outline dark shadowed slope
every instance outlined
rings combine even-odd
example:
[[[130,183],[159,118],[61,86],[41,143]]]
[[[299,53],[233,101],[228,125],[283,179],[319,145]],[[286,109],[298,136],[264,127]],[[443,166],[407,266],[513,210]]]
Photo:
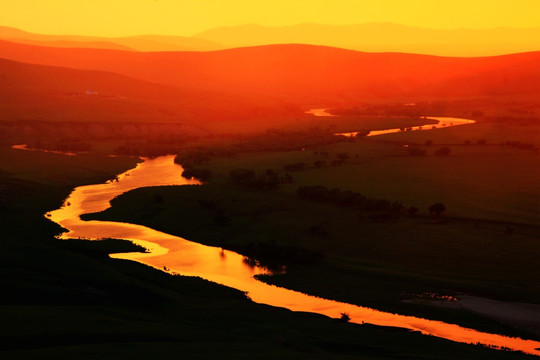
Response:
[[[279,103],[251,97],[241,97],[215,92],[156,84],[116,74],[100,71],[79,70],[29,64],[0,59],[0,109],[3,120],[86,121],[116,121],[179,122],[202,128],[211,127],[214,122],[252,118],[257,111],[273,114],[286,112]]]

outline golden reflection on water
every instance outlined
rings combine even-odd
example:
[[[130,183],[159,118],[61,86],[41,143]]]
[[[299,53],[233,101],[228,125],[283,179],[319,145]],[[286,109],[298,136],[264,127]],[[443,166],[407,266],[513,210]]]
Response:
[[[20,150],[35,151],[39,151],[51,153],[60,154],[70,156],[76,156],[77,154],[73,152],[60,151],[54,150],[49,150],[33,148],[25,144],[20,144],[22,145],[13,145],[12,148],[15,149]]]
[[[432,120],[436,120],[439,122],[436,124],[430,124],[426,125],[409,127],[405,128],[396,128],[381,130],[370,131],[367,136],[375,136],[387,134],[397,133],[405,131],[429,130],[461,125],[472,124],[476,122],[476,121],[468,119],[455,118],[449,117],[428,117],[428,119]],[[335,135],[341,135],[349,137],[355,137],[359,132],[349,132],[347,133],[338,133]]]
[[[171,272],[189,276],[196,276],[247,292],[249,297],[256,302],[290,309],[294,311],[313,312],[336,318],[345,312],[350,316],[352,322],[401,327],[459,342],[470,343],[479,343],[499,348],[505,347],[515,350],[520,350],[530,354],[540,355],[540,342],[489,334],[441,322],[383,312],[367,308],[320,298],[263,283],[255,279],[253,275],[267,273],[266,269],[248,264],[241,255],[234,252],[196,243],[142,226],[126,223],[102,221],[82,221],[79,215],[103,211],[110,207],[110,200],[119,195],[130,190],[142,187],[173,185],[193,185],[201,183],[194,179],[189,180],[182,177],[182,167],[174,163],[174,156],[164,156],[153,159],[146,159],[135,168],[121,175],[115,180],[102,184],[77,187],[70,195],[62,208],[49,212],[47,217],[68,230],[61,238],[82,238],[91,239],[110,238],[127,239],[148,249],[147,253],[127,253],[110,255],[115,258],[132,260]]]
[[[311,109],[307,111],[304,112],[307,114],[311,114],[318,117],[332,117],[337,116],[328,112],[326,108],[319,108],[317,109]]]

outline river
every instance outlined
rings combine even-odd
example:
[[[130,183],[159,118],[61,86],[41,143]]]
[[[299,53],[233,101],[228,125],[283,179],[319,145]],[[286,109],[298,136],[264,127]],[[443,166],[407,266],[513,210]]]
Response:
[[[81,221],[80,215],[103,211],[110,207],[110,202],[113,198],[133,189],[152,186],[177,185],[199,185],[198,180],[182,178],[182,167],[174,163],[174,156],[164,156],[152,159],[145,159],[133,169],[119,175],[115,180],[100,184],[76,187],[61,208],[47,213],[47,217],[68,230],[59,237],[64,239],[77,238],[93,239],[108,238],[127,239],[148,249],[147,253],[127,253],[110,255],[111,257],[136,261],[168,272],[191,276],[196,276],[246,292],[254,302],[286,308],[295,311],[313,312],[337,318],[343,313],[347,313],[353,322],[405,328],[459,342],[481,344],[498,348],[508,348],[540,356],[540,342],[485,333],[452,324],[409,316],[388,313],[360,306],[324,299],[264,283],[255,279],[253,275],[268,273],[264,268],[250,265],[243,256],[234,252],[200,244],[139,225],[118,222],[102,221]]]
[[[375,136],[396,133],[406,131],[429,130],[461,125],[472,124],[477,121],[474,120],[450,117],[426,117],[426,119],[439,121],[438,123],[425,125],[402,128],[393,128],[381,130],[374,130],[369,132],[367,136]],[[337,117],[339,116],[329,113],[327,108],[314,108],[304,112],[318,117]],[[349,137],[355,137],[359,132],[349,132],[337,133],[335,134]]]

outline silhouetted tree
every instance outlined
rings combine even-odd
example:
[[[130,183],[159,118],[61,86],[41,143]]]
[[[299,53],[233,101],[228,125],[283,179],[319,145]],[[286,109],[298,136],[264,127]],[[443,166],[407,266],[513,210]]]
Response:
[[[445,205],[441,203],[435,203],[429,207],[429,211],[431,215],[440,216],[446,209]]]
[[[414,216],[418,213],[419,209],[417,207],[413,206],[412,206],[410,207],[409,207],[408,211],[409,215]]]
[[[255,173],[253,170],[245,169],[235,169],[230,172],[230,176],[232,180],[236,183],[240,184],[244,184],[254,179],[255,177]]]
[[[451,153],[451,149],[448,147],[442,147],[434,152],[435,155],[440,156],[446,156],[450,154]]]
[[[425,156],[426,154],[426,150],[421,149],[417,148],[409,148],[408,151],[409,155],[414,156]]]
[[[340,319],[341,321],[346,322],[350,321],[350,319],[351,319],[349,314],[344,312],[340,314]]]
[[[289,171],[299,171],[304,169],[305,167],[305,163],[301,162],[300,163],[288,164],[287,164],[283,166],[284,170]]]
[[[392,211],[396,213],[400,213],[403,208],[404,207],[402,203],[395,201],[392,205]]]
[[[371,131],[369,130],[361,130],[357,132],[355,136],[356,138],[360,138],[367,137]]]
[[[207,169],[199,169],[191,167],[189,167],[184,169],[182,176],[189,179],[190,178],[194,178],[198,179],[202,181],[208,181],[212,176],[213,175],[211,171]]]

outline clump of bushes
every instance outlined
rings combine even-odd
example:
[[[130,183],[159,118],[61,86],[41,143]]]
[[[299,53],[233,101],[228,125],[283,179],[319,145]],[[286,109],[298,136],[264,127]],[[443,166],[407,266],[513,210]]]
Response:
[[[442,147],[434,152],[435,155],[440,156],[447,156],[451,153],[451,149],[448,147]]]
[[[368,198],[360,193],[349,191],[343,191],[339,189],[334,189],[330,190],[324,186],[320,185],[315,186],[305,186],[297,188],[297,195],[304,199],[324,202],[335,205],[344,207],[351,206],[358,207],[362,210],[370,212],[381,211],[392,211],[393,207],[390,201],[383,199],[376,199]]]
[[[272,189],[283,183],[288,183],[292,182],[292,177],[289,173],[281,174],[271,169],[266,170],[264,173],[257,175],[254,170],[241,168],[232,170],[229,175],[232,181],[236,184],[243,185],[249,188],[260,190],[267,190]]]
[[[426,154],[426,150],[418,148],[408,148],[408,151],[409,155],[414,156],[425,156]]]
[[[184,168],[184,170],[182,174],[182,176],[189,179],[190,178],[195,178],[205,182],[209,180],[213,175],[213,174],[210,170],[206,169],[202,169],[190,167],[186,168]]]

